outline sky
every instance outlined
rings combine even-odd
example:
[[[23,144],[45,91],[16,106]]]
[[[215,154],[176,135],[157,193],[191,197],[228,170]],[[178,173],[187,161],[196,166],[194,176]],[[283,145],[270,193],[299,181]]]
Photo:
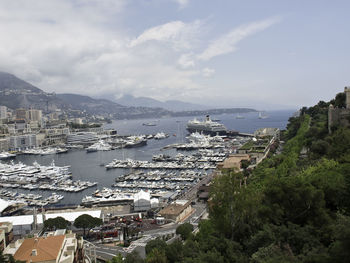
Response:
[[[84,94],[94,97],[118,98],[126,94],[149,97],[163,101],[175,99],[205,105],[225,107],[253,107],[261,109],[288,109],[314,105],[320,100],[328,101],[350,84],[349,64],[350,24],[348,13],[350,1],[298,0],[291,1],[279,0],[118,0],[0,0],[0,71],[12,73],[47,92]]]

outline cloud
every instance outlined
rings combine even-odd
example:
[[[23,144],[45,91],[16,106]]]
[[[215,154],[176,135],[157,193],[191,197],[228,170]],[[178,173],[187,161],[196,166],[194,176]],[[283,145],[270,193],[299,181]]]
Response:
[[[179,4],[180,9],[187,7],[188,3],[189,5],[189,0],[172,0]]]
[[[199,20],[197,20],[191,23],[185,23],[181,21],[174,21],[170,22],[150,28],[146,30],[140,35],[135,39],[130,42],[130,47],[134,47],[150,41],[157,41],[166,43],[170,43],[176,49],[188,49],[192,47],[191,42],[195,39],[198,34],[201,23]]]
[[[182,54],[178,60],[179,61],[177,61],[180,66],[185,69],[187,68],[194,67],[195,65],[195,63],[194,58],[192,53],[188,53],[186,54]]]
[[[177,62],[178,51],[190,48],[200,26],[200,22],[185,23],[181,21],[175,21],[147,30],[136,38],[120,27],[118,21],[123,14],[124,0],[77,0],[73,1],[65,0],[51,0],[49,5],[47,0],[2,0],[0,4],[0,34],[7,37],[2,39],[0,47],[0,71],[10,72],[48,92],[67,93],[77,93],[94,96],[106,93],[113,94],[131,94],[139,96],[145,95],[161,99],[179,98],[183,96],[187,98],[200,90],[200,86],[192,79],[196,72],[191,70],[179,69]],[[165,43],[165,48],[159,48],[159,43]],[[130,47],[130,39],[134,39],[133,47]],[[140,44],[150,42],[146,45]]]
[[[211,59],[214,57],[236,51],[237,49],[236,45],[241,41],[249,36],[253,35],[270,27],[280,21],[280,19],[276,17],[264,20],[247,24],[234,29],[228,33],[211,42],[211,43],[202,53],[198,55],[198,59],[206,61]]]
[[[214,69],[208,68],[204,68],[202,71],[202,75],[207,78],[209,78],[214,75],[215,71]]]

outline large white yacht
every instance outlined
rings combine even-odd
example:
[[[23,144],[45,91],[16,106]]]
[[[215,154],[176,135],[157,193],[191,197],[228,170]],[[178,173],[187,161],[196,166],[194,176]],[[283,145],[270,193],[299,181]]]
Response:
[[[112,150],[112,146],[107,143],[105,143],[105,142],[101,140],[97,142],[87,148],[86,151],[89,153],[90,152],[103,151],[107,151]]]
[[[190,132],[198,132],[206,134],[215,135],[219,134],[220,135],[224,135],[228,132],[227,131],[226,127],[222,124],[215,122],[210,119],[209,115],[207,115],[205,120],[204,121],[200,121],[196,119],[188,121],[187,126],[187,130]]]

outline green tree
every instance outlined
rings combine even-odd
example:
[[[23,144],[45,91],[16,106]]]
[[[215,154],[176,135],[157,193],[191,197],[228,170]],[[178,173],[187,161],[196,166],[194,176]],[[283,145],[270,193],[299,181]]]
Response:
[[[165,251],[167,245],[165,241],[159,238],[152,240],[147,243],[145,249],[146,254],[152,253],[151,252],[152,250],[156,248],[157,249],[160,251]]]
[[[25,263],[25,261],[16,260],[13,256],[13,255],[8,254],[4,255],[3,253],[4,252],[0,250],[0,263]]]
[[[346,216],[340,215],[338,215],[338,218],[333,230],[335,235],[335,241],[331,244],[330,249],[330,254],[332,258],[334,261],[332,262],[350,262],[350,218]]]
[[[148,255],[147,253],[146,262],[147,263],[168,263],[167,258],[164,250],[160,250],[156,248],[154,248]]]
[[[318,189],[309,183],[305,182],[301,177],[295,176],[289,176],[291,177],[277,178],[271,178],[266,184],[264,195],[262,202],[263,206],[260,210],[261,216],[267,217],[272,224],[285,224],[289,222],[302,225],[309,224],[318,225],[320,226],[328,222],[329,216],[325,208],[324,194],[322,190]]]
[[[111,260],[107,261],[107,263],[122,263],[124,262],[123,257],[121,254],[117,254],[119,255],[114,256]]]
[[[192,224],[188,223],[186,223],[179,225],[176,229],[176,234],[179,234],[183,240],[187,240],[192,233],[193,229],[194,229]]]
[[[143,263],[144,261],[139,254],[135,251],[134,251],[131,253],[127,254],[124,261],[122,262],[127,263]]]
[[[182,262],[183,256],[183,245],[181,241],[179,240],[175,240],[175,241],[166,247],[166,251],[165,251],[167,259],[169,263]]]
[[[62,217],[57,217],[55,218],[51,218],[44,221],[44,229],[46,230],[50,230],[63,229],[67,229],[71,224],[70,222],[66,220]]]
[[[338,93],[335,98],[334,102],[334,106],[340,108],[345,108],[346,106],[346,96],[344,92],[340,92],[342,93]]]
[[[91,216],[87,214],[83,214],[75,219],[74,224],[75,227],[78,228],[82,228],[83,230],[83,234],[85,237],[86,229],[88,229],[88,232],[94,227],[102,225],[102,219],[94,217]]]

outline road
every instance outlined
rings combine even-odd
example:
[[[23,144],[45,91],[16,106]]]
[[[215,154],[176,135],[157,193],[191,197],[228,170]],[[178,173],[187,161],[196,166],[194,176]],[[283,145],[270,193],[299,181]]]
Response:
[[[136,249],[144,258],[144,248],[149,241],[161,236],[168,235],[175,235],[175,231],[179,224],[177,223],[171,223],[166,225],[165,225],[160,228],[151,230],[144,231],[142,238],[132,242],[128,248],[124,248],[117,246],[105,244],[102,244],[98,242],[94,242],[86,246],[87,251],[92,249],[93,246],[96,251],[96,256],[101,259],[109,260],[120,253],[124,256]],[[212,175],[208,175],[199,182],[192,188],[179,198],[183,199],[192,200],[196,200],[196,197],[198,189],[201,185],[206,184],[212,179]],[[188,222],[192,223],[197,221],[198,217],[202,215],[208,206],[204,203],[197,202],[197,203],[191,206],[196,210],[183,222]]]

